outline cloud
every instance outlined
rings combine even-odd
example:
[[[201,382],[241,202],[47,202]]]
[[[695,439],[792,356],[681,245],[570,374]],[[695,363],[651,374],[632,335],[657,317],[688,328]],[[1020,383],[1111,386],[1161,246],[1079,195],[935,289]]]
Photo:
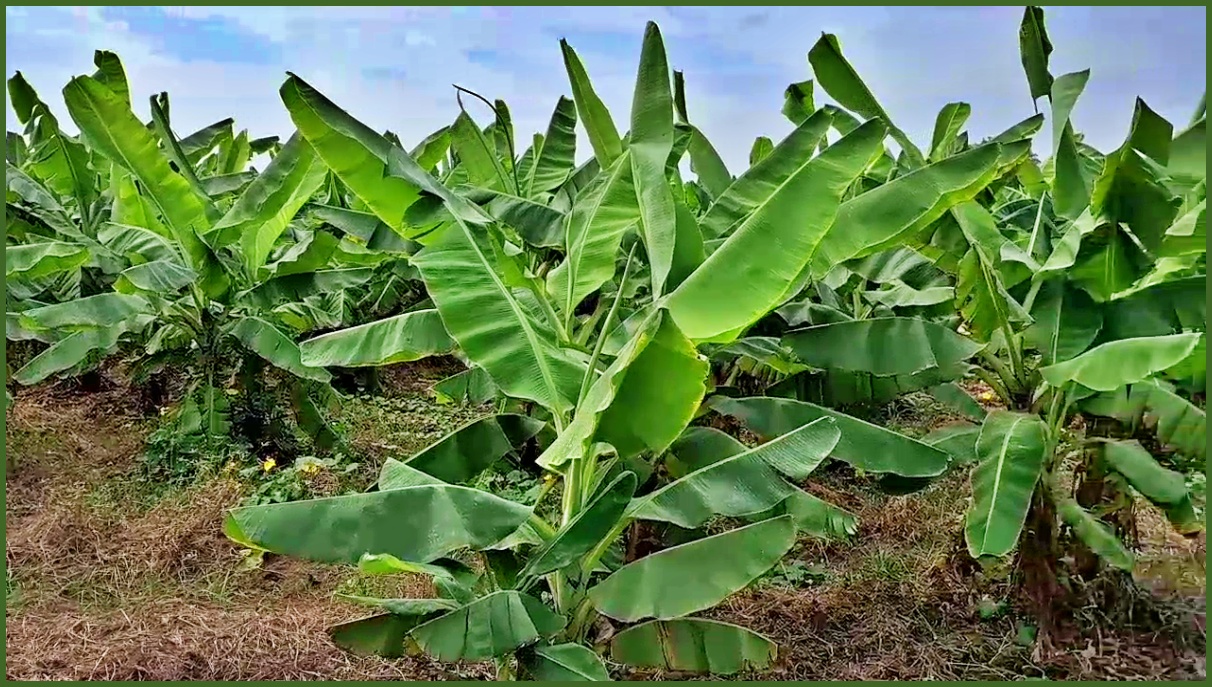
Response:
[[[578,52],[621,132],[626,130],[644,22],[656,20],[665,37],[672,67],[685,73],[690,120],[705,132],[735,173],[744,169],[752,140],[761,134],[778,139],[792,128],[779,112],[785,85],[812,77],[805,54],[824,30],[838,35],[844,52],[896,123],[918,142],[928,142],[937,111],[948,102],[962,100],[972,104],[971,135],[977,139],[994,134],[1034,113],[1018,56],[1019,8],[635,7],[536,8],[532,7],[224,7],[162,8],[6,8],[6,60],[11,72],[20,69],[70,128],[59,90],[74,74],[91,73],[94,48],[118,51],[126,65],[140,116],[147,119],[147,96],[163,90],[170,92],[174,128],[184,134],[230,115],[255,136],[288,135],[294,127],[276,92],[289,69],[370,126],[414,142],[451,121],[458,112],[453,83],[508,102],[520,140],[544,130],[557,98],[570,92],[557,40],[565,37]],[[1179,127],[1186,124],[1206,79],[1206,8],[1057,8],[1047,10],[1054,74],[1091,67],[1092,78],[1075,111],[1076,126],[1096,148],[1111,149],[1123,142],[1137,94]],[[592,154],[582,133],[578,157]],[[472,114],[486,124],[489,114],[475,105]],[[1037,141],[1043,151],[1049,146],[1047,130]],[[18,126],[10,109],[7,128]],[[817,102],[828,100],[817,88]]]

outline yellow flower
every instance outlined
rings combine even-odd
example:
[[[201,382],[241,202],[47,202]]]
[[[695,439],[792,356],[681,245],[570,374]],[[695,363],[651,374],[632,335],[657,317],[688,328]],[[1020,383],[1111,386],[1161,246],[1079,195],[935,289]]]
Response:
[[[994,394],[990,391],[984,391],[979,396],[980,400],[987,401],[991,401],[995,398]]]
[[[265,460],[262,464],[263,471],[267,473],[271,471],[277,465],[274,459],[270,458]]]
[[[315,463],[305,463],[300,469],[301,472],[306,475],[312,475],[318,473],[320,469],[319,465]]]

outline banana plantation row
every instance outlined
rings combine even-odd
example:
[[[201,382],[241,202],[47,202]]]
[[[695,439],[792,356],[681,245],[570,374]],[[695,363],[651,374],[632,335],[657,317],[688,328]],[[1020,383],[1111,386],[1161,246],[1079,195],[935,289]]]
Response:
[[[813,79],[787,87],[783,112],[796,127],[783,141],[757,138],[746,170],[734,175],[686,113],[687,84],[670,67],[658,27],[646,28],[629,121],[618,123],[599,98],[573,46],[560,44],[573,98],[559,98],[545,133],[517,138],[505,102],[463,97],[492,116],[486,127],[461,108],[453,123],[410,147],[363,124],[294,74],[279,89],[297,131],[285,141],[251,138],[228,119],[181,138],[173,132],[167,93],[151,98],[151,122],[136,117],[119,57],[97,51],[95,73],[71,79],[62,94],[79,136],[68,135],[19,71],[7,85],[24,132],[7,134],[7,338],[35,343],[40,352],[10,376],[19,385],[80,373],[119,352],[146,370],[177,364],[190,370],[181,431],[221,436],[228,430],[226,389],[278,374],[300,426],[321,448],[332,443],[333,373],[453,354],[467,369],[436,385],[443,395],[496,409],[415,455],[385,461],[376,488],[366,493],[233,509],[223,526],[227,537],[250,549],[357,567],[366,574],[422,573],[438,590],[432,599],[350,598],[376,614],[332,629],[333,640],[349,650],[398,656],[416,650],[446,661],[495,659],[500,678],[607,680],[609,664],[727,674],[770,666],[776,645],[752,630],[698,616],[776,566],[800,537],[847,538],[859,531],[853,514],[800,488],[825,461],[843,461],[896,493],[909,493],[952,471],[971,473],[972,502],[961,503],[968,554],[981,561],[1016,559],[1019,582],[1044,618],[1071,555],[1086,576],[1132,570],[1134,554],[1125,540],[1137,494],[1161,509],[1180,534],[1200,532],[1204,516],[1181,471],[1204,471],[1206,111],[1178,127],[1138,100],[1122,146],[1106,153],[1086,145],[1069,120],[1090,72],[1052,76],[1042,9],[1026,9],[1019,46],[1031,97],[1047,109],[982,142],[968,139],[969,104],[949,103],[939,112],[931,141],[915,142],[897,127],[827,33],[807,53]],[[859,420],[846,409],[924,390],[971,420],[917,439]],[[527,446],[549,478],[535,507],[466,485]],[[680,543],[630,561],[625,553],[638,520],[694,531]],[[764,441],[752,448],[701,419],[731,416]],[[1008,409],[987,412],[957,383],[977,377]],[[1053,143],[1041,165],[1031,143],[1047,127]],[[575,164],[578,127],[593,148],[587,163]],[[814,87],[837,103],[816,106]]]

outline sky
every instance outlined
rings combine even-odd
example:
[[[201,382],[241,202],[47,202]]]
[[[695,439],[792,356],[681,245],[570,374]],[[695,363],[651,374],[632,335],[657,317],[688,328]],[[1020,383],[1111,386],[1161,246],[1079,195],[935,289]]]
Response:
[[[565,37],[577,51],[621,132],[625,132],[645,21],[656,21],[664,36],[672,69],[684,71],[690,120],[711,140],[734,173],[743,171],[754,138],[763,134],[777,141],[793,128],[780,112],[784,87],[812,77],[806,54],[823,32],[836,33],[843,51],[897,125],[926,149],[936,114],[947,102],[963,100],[973,107],[968,127],[972,141],[993,135],[1035,113],[1019,58],[1018,35],[1022,7],[696,7],[444,7],[6,7],[6,77],[20,70],[71,132],[75,130],[62,103],[61,88],[73,75],[92,73],[94,49],[115,50],[124,61],[140,118],[149,121],[148,97],[163,90],[170,94],[173,129],[182,136],[230,115],[254,137],[278,135],[284,140],[295,130],[277,92],[289,69],[367,125],[397,133],[409,148],[459,114],[452,83],[507,101],[521,142],[544,130],[559,96],[571,94],[557,41]],[[1073,113],[1074,125],[1094,147],[1108,152],[1124,142],[1136,96],[1181,129],[1188,122],[1206,85],[1206,7],[1046,7],[1047,29],[1054,47],[1050,66],[1054,75],[1090,68],[1091,78]],[[492,121],[488,108],[468,103],[469,110],[483,125]],[[585,133],[579,130],[578,160],[592,155]],[[6,107],[7,129],[20,130],[11,106]],[[1049,127],[1045,126],[1036,147],[1048,151]],[[817,105],[828,99],[817,89]]]

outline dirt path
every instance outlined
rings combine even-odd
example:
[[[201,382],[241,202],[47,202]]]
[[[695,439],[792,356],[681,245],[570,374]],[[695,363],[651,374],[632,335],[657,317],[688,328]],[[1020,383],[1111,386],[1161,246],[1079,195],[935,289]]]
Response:
[[[391,660],[350,656],[332,645],[323,629],[361,616],[360,610],[331,599],[334,591],[361,591],[352,572],[269,557],[261,568],[247,569],[238,549],[220,533],[221,514],[239,500],[240,484],[219,478],[142,503],[130,496],[135,460],[152,425],[128,391],[116,386],[94,394],[54,387],[24,391],[8,418],[7,447],[11,461],[6,478],[6,558],[9,570],[6,637],[7,679],[206,680],[277,679],[402,680],[486,679],[492,672],[484,665],[447,666],[421,657]],[[814,488],[822,495],[857,512],[862,524],[855,544],[805,543],[777,575],[711,613],[764,633],[779,642],[781,661],[765,679],[1013,679],[1019,677],[1189,679],[1203,675],[1203,642],[1183,606],[1167,601],[1146,624],[1131,628],[1120,618],[1076,617],[1073,634],[1061,649],[1046,653],[1022,638],[1027,621],[1008,609],[983,620],[979,609],[997,601],[1005,589],[975,572],[957,570],[959,518],[954,504],[965,498],[965,481],[956,477],[904,498],[883,496],[836,475]],[[1203,549],[1161,535],[1149,545],[1163,591],[1181,600],[1203,594]],[[404,580],[393,594],[427,594],[417,580]]]

